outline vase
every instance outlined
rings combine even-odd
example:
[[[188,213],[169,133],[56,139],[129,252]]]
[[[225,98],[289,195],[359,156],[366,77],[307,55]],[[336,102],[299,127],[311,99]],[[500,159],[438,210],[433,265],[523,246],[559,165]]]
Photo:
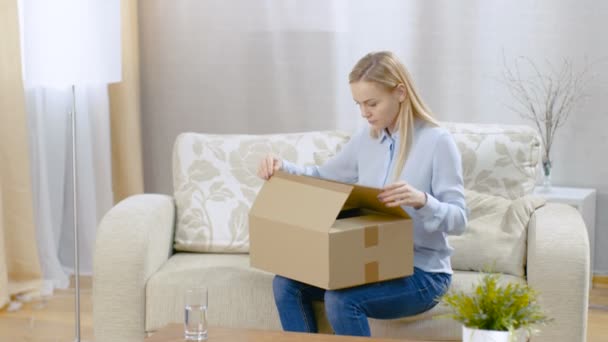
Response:
[[[462,341],[465,342],[523,342],[527,340],[525,330],[518,330],[512,333],[508,331],[480,330],[482,329],[469,328],[463,325],[462,334]]]
[[[543,175],[543,186],[545,190],[549,190],[551,187],[551,179],[552,167],[552,163],[550,159],[546,159],[542,161]]]

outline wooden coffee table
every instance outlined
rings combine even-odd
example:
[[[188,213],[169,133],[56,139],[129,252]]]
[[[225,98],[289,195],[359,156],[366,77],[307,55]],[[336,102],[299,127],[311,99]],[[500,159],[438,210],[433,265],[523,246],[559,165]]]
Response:
[[[208,342],[308,342],[359,342],[395,342],[395,339],[388,339],[331,335],[323,334],[316,334],[296,333],[277,331],[270,331],[247,329],[243,329],[216,327],[210,327]],[[171,324],[159,330],[149,337],[144,340],[147,342],[184,342],[184,326],[181,324]],[[402,340],[401,341],[414,341],[412,340]],[[416,342],[426,342],[418,340]]]

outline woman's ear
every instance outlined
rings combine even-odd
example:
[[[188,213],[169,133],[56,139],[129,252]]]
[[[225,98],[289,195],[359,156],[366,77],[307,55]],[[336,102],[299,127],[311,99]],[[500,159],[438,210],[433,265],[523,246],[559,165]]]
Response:
[[[399,84],[395,89],[395,93],[397,96],[400,103],[406,100],[407,92],[405,87],[403,84]]]

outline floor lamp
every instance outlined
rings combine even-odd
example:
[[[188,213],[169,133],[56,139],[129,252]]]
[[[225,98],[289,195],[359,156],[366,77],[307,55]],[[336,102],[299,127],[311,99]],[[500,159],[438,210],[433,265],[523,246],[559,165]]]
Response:
[[[71,106],[70,112],[72,153],[73,214],[75,295],[75,341],[81,342],[80,319],[80,277],[78,226],[78,183],[77,132],[76,87],[83,87],[89,85],[105,85],[121,80],[120,0],[23,0],[20,4],[20,15],[22,23],[22,54],[24,77],[24,82],[27,87],[58,88],[71,87]]]

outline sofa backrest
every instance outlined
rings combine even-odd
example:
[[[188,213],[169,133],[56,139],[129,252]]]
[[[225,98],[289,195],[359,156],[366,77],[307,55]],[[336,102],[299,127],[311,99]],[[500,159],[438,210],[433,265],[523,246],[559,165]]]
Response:
[[[198,252],[249,252],[248,213],[262,182],[255,174],[260,158],[271,152],[299,164],[318,164],[328,156],[336,152],[350,138],[346,134],[334,131],[268,135],[222,135],[187,133],[181,134],[176,140],[173,153],[173,175],[177,214],[175,245],[176,250]],[[516,198],[533,191],[540,150],[540,143],[533,129],[523,126],[489,125],[445,123],[445,127],[451,131],[462,155],[465,188],[509,198]]]

